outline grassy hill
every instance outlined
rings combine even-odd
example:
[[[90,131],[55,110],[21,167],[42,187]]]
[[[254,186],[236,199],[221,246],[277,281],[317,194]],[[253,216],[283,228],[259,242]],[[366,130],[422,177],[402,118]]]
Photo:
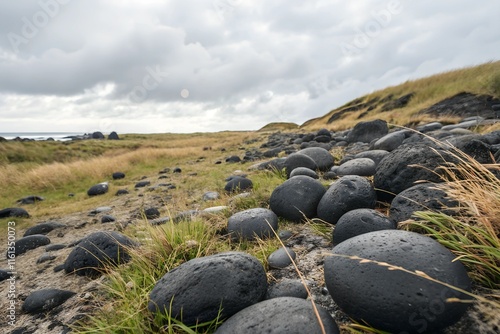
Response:
[[[113,269],[98,283],[71,275],[56,273],[50,266],[63,262],[71,249],[61,249],[55,262],[49,265],[35,263],[44,249],[34,250],[17,258],[16,267],[20,274],[17,289],[24,295],[53,283],[58,287],[79,292],[78,296],[92,296],[80,303],[64,304],[64,312],[36,318],[19,313],[18,326],[56,326],[64,316],[82,320],[71,323],[76,333],[211,333],[219,320],[205,326],[189,328],[169,316],[153,318],[147,308],[149,293],[156,282],[165,272],[190,259],[229,250],[246,252],[255,256],[267,268],[270,281],[276,280],[267,263],[268,256],[282,245],[278,239],[236,242],[224,235],[228,219],[232,214],[249,208],[268,207],[270,195],[286,178],[280,171],[267,172],[250,169],[248,164],[233,164],[224,161],[228,156],[241,155],[246,151],[259,150],[272,131],[311,131],[321,128],[336,130],[348,129],[360,121],[381,118],[393,124],[405,125],[437,120],[450,122],[462,117],[447,112],[428,114],[422,112],[438,102],[463,92],[500,98],[500,61],[469,68],[449,72],[387,88],[356,99],[300,126],[293,123],[271,123],[258,131],[181,134],[120,135],[121,141],[91,140],[68,142],[0,142],[0,209],[17,206],[16,200],[31,194],[43,196],[45,200],[26,207],[31,218],[0,218],[0,244],[7,245],[7,223],[14,219],[19,238],[28,226],[44,221],[53,220],[69,225],[67,233],[50,235],[54,243],[76,240],[98,229],[112,229],[116,225],[102,224],[88,212],[98,207],[110,206],[118,220],[115,228],[141,242],[141,247],[132,251],[130,263]],[[428,216],[424,219],[439,223],[439,229],[431,227],[437,239],[448,243],[448,237],[458,237],[447,245],[462,247],[454,250],[463,258],[473,251],[469,262],[488,265],[475,270],[474,279],[479,282],[486,280],[485,287],[498,285],[499,262],[498,229],[500,181],[481,165],[465,164],[470,168],[461,173],[469,176],[470,182],[450,182],[449,191],[463,203],[472,203],[474,210],[467,219],[480,221],[491,230],[480,229],[467,222],[456,222],[451,231],[443,229],[443,216]],[[158,207],[165,216],[173,217],[180,212],[224,206],[228,208],[223,211],[176,222],[172,219],[168,224],[154,226],[141,214],[146,207]],[[280,229],[303,236],[308,245],[311,236],[323,236],[327,250],[333,227],[313,220],[303,224],[293,224],[280,219]],[[254,185],[249,196],[236,197],[223,191],[227,177],[239,173],[248,174]],[[297,273],[310,278],[319,277],[315,298],[322,295],[321,270],[315,271],[318,259],[314,253],[301,250]],[[484,297],[494,290],[486,290],[480,295],[474,296],[486,309],[478,313],[488,329],[495,328],[491,323],[500,323],[498,299],[491,301]],[[366,326],[352,323],[347,317],[339,317],[343,333],[383,333]],[[110,191],[102,196],[89,197],[86,192],[89,186],[109,180]],[[133,185],[146,178],[156,185],[164,182],[174,184],[175,188],[156,187],[140,190]],[[206,191],[220,191],[220,198],[213,201],[201,200]],[[117,171],[125,172],[126,179],[113,180],[110,175]],[[181,167],[182,173],[162,173],[166,168]],[[129,194],[122,197],[114,195],[118,189],[129,189]],[[483,257],[483,249],[489,249],[490,258]],[[0,293],[7,295],[7,285],[2,285]],[[5,299],[0,299],[0,307],[7,309]],[[296,273],[291,270],[286,278],[295,277]],[[326,187],[331,181],[321,180]],[[0,268],[5,268],[5,256]]]
[[[308,131],[326,128],[337,131],[352,128],[357,122],[378,119],[385,119],[388,123],[405,126],[415,125],[421,123],[438,120],[445,122],[455,122],[461,118],[457,116],[443,114],[438,116],[422,113],[423,110],[445,99],[464,92],[480,95],[486,95],[496,98],[500,98],[500,60],[475,66],[442,73],[420,79],[408,81],[396,86],[389,87],[355,99],[338,108],[332,110],[323,116],[309,120],[299,127]]]

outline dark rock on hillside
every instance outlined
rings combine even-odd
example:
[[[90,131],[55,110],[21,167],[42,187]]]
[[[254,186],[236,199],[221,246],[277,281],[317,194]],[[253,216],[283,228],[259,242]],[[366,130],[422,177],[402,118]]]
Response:
[[[32,314],[45,313],[64,303],[67,300],[76,294],[75,292],[65,290],[53,289],[42,289],[44,290],[39,290],[32,293],[27,297],[22,306],[22,311],[26,313]]]
[[[109,232],[99,231],[89,235],[79,242],[77,247],[73,249],[65,261],[64,266],[65,273],[74,273],[81,276],[86,276],[95,277],[100,275],[105,266],[121,264],[129,261],[130,257],[127,252],[126,247],[131,247],[136,246],[134,242],[123,234],[116,232]]]
[[[266,295],[266,299],[270,299],[280,297],[292,297],[304,299],[307,299],[308,293],[304,285],[300,280],[292,279],[283,279],[283,280],[270,286],[269,287]]]
[[[91,138],[94,139],[105,139],[105,136],[101,133],[103,132],[95,131],[97,132],[93,132]]]
[[[31,235],[29,236],[23,237],[17,240],[16,241],[15,246],[15,250],[14,254],[17,256],[25,253],[30,250],[37,248],[41,246],[47,245],[50,243],[50,239],[47,236],[43,235]],[[7,258],[9,258],[9,253],[7,253]]]
[[[43,201],[44,199],[43,197],[35,195],[31,195],[22,198],[16,201],[19,204],[33,204],[37,202]]]
[[[156,208],[154,207],[150,207],[152,208],[147,208],[143,210],[143,212],[144,216],[148,219],[155,219],[160,217],[161,215],[160,211]]]
[[[370,143],[373,139],[378,139],[384,136],[388,133],[388,129],[387,122],[383,120],[375,120],[373,121],[361,122],[357,123],[354,127],[348,134],[346,140],[350,143],[354,143],[359,142]]]
[[[391,203],[389,216],[396,222],[401,222],[412,218],[413,213],[417,211],[426,211],[443,212],[450,215],[454,215],[454,211],[445,209],[448,208],[456,208],[459,204],[458,202],[448,197],[445,191],[438,189],[436,184],[430,183],[424,183],[422,184],[418,184],[403,191],[396,196]]]
[[[107,193],[109,189],[108,183],[107,182],[103,182],[93,186],[87,191],[88,196],[92,196],[101,195]]]
[[[241,162],[241,158],[238,156],[234,155],[232,156],[231,156],[225,159],[225,162],[228,163],[237,163]]]
[[[444,165],[448,162],[454,162],[458,161],[447,151],[442,149],[433,149],[429,146],[424,144],[404,144],[392,152],[383,159],[377,167],[377,171],[374,177],[374,185],[377,190],[377,199],[390,202],[394,197],[402,191],[414,185],[416,181],[423,180],[431,182],[442,182],[439,176],[439,167]]]
[[[285,159],[284,165],[286,173],[288,179],[289,178],[291,173],[295,168],[299,167],[303,167],[308,168],[312,170],[316,170],[317,166],[313,159],[306,155],[304,155],[299,153],[295,153],[290,155]]]
[[[101,223],[106,223],[115,222],[116,220],[116,218],[114,216],[110,215],[103,215],[101,218]]]
[[[221,318],[227,318],[247,307],[261,301],[265,296],[267,289],[267,279],[265,271],[259,260],[252,256],[241,252],[227,252],[214,255],[192,259],[169,271],[157,282],[150,294],[150,300],[148,306],[149,312],[164,312],[164,310],[171,310],[171,315],[188,326],[213,320],[218,316],[219,310],[221,310]]]
[[[121,179],[125,178],[125,174],[122,172],[115,172],[112,174],[112,178],[115,180]]]
[[[10,272],[5,270],[0,269],[0,282],[1,282],[10,278],[11,276]]]
[[[419,270],[432,278],[470,292],[471,283],[466,271],[460,261],[455,261],[455,256],[447,249],[431,238],[416,233],[397,230],[383,230],[364,234],[348,239],[333,248],[333,255],[326,257],[324,268],[326,286],[337,305],[352,318],[359,322],[365,322],[377,329],[394,333],[435,333],[459,320],[468,307],[468,304],[447,301],[448,298],[470,299],[468,296],[418,275],[410,274],[401,270],[389,270],[384,263],[401,267],[414,272]],[[360,258],[370,260],[360,262]],[[340,253],[343,257],[334,255]],[[354,259],[348,256],[360,257]]]
[[[396,223],[381,213],[373,209],[362,209],[364,208],[350,211],[341,216],[337,223],[333,232],[333,244],[336,245],[350,238],[366,233],[380,230],[395,229],[396,227]]]
[[[31,235],[40,234],[44,235],[49,233],[50,232],[55,229],[60,228],[66,227],[66,225],[64,224],[59,223],[55,222],[43,222],[45,223],[40,223],[31,227],[27,229],[23,236],[25,237]]]
[[[492,107],[494,105],[500,103],[500,100],[491,96],[485,95],[478,95],[466,92],[462,92],[443,100],[419,112],[419,114],[428,114],[434,116],[457,116],[464,117],[481,115],[484,118],[496,118],[496,114]]]
[[[270,209],[279,216],[294,222],[299,222],[306,218],[313,218],[316,216],[318,204],[326,191],[322,184],[318,181],[306,176],[299,175],[289,179],[274,189],[270,198]]]
[[[328,150],[318,147],[308,147],[310,148],[305,148],[297,152],[304,155],[305,155],[311,158],[315,163],[318,169],[322,171],[327,171],[333,166],[335,162],[333,157]]]
[[[375,207],[376,199],[376,194],[372,184],[364,177],[353,175],[343,176],[332,184],[321,199],[317,207],[317,214],[319,218],[331,224],[336,224],[342,215],[352,210],[362,208],[368,208],[372,209]]]
[[[7,208],[0,210],[0,218],[14,217],[25,218],[29,218],[30,216],[28,212],[25,209],[21,208]]]
[[[252,334],[257,333],[278,334],[282,333],[293,334],[299,334],[308,333],[313,334],[322,332],[315,312],[310,301],[304,299],[291,297],[280,297],[264,301],[246,308],[233,316],[227,320],[216,330],[215,334]],[[340,332],[336,323],[329,313],[321,307],[316,306],[326,334],[339,334]]]
[[[233,214],[228,220],[227,227],[228,233],[235,239],[253,240],[257,237],[261,239],[270,238],[275,238],[275,232],[278,228],[278,218],[274,212],[268,209],[262,208],[253,208]]]
[[[129,194],[129,191],[126,189],[119,189],[116,193],[115,195],[118,196]]]
[[[243,191],[253,188],[253,184],[251,180],[245,177],[239,176],[235,176],[227,182],[224,189],[228,193],[232,193],[236,192]]]
[[[137,188],[141,188],[151,185],[151,182],[149,181],[140,181],[136,183],[134,187]]]
[[[402,108],[406,106],[414,95],[414,93],[410,93],[393,100],[391,100],[387,102],[382,106],[381,111],[383,112],[388,111],[399,108]]]
[[[108,140],[118,140],[120,139],[118,135],[114,130],[113,132],[111,132],[108,136]]]
[[[268,260],[268,264],[270,268],[275,268],[279,269],[284,268],[290,265],[296,258],[296,254],[291,248],[287,247],[281,247],[269,255]]]

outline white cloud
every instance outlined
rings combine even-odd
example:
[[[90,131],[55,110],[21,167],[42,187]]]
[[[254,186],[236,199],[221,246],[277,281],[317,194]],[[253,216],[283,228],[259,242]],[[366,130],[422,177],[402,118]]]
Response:
[[[320,116],[354,98],[379,88],[438,72],[497,59],[500,3],[492,1],[410,1],[387,0],[346,2],[321,0],[311,1],[188,0],[182,1],[27,0],[0,3],[0,131],[63,131],[180,132],[256,129],[272,121],[291,121],[299,123]]]

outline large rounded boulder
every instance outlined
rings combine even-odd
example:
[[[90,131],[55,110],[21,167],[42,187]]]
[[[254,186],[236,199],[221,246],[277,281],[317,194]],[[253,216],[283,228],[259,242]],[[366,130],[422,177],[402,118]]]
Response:
[[[346,139],[348,143],[354,143],[358,142],[369,143],[375,139],[378,139],[388,134],[389,129],[386,121],[378,119],[379,120],[368,121],[364,121],[357,123],[351,131],[347,135]]]
[[[316,170],[317,166],[313,159],[306,155],[298,153],[294,153],[290,155],[289,155],[284,162],[285,171],[286,171],[287,178],[290,178],[290,175],[292,171],[296,168],[300,167],[304,167],[312,170]]]
[[[150,300],[148,306],[149,312],[169,312],[169,315],[181,321],[188,326],[213,320],[220,314],[220,318],[226,318],[231,316],[247,307],[257,303],[265,297],[267,289],[267,279],[265,271],[259,260],[248,254],[240,252],[227,252],[214,255],[192,259],[166,273],[156,284],[150,294]]]
[[[273,237],[278,228],[278,218],[274,212],[268,209],[262,208],[253,208],[236,213],[229,218],[227,228],[229,233],[233,238],[238,239],[253,240],[256,238],[261,238],[261,239]]]
[[[464,267],[450,251],[431,238],[416,233],[398,230],[385,230],[367,233],[346,240],[333,248],[333,254],[325,259],[324,270],[325,282],[329,292],[338,306],[353,319],[359,322],[364,322],[380,330],[396,333],[435,333],[459,320],[469,305],[452,301],[448,298],[471,299],[466,295],[445,285],[447,284],[470,292],[471,282]],[[443,285],[432,280],[439,280]]]
[[[305,218],[314,218],[317,213],[317,207],[326,190],[323,185],[319,181],[307,176],[300,175],[298,176],[294,176],[275,188],[270,197],[270,209],[279,216],[294,222],[299,222]]]
[[[89,188],[87,192],[88,196],[95,196],[104,194],[108,192],[109,188],[108,184],[107,182],[103,182],[92,186],[93,187]]]
[[[308,156],[315,162],[318,169],[322,171],[326,171],[333,167],[335,162],[333,157],[328,150],[320,147],[309,147],[296,152],[302,154]]]
[[[338,221],[333,232],[333,244],[336,245],[348,239],[362,234],[379,230],[394,229],[396,228],[396,223],[381,213],[373,209],[360,208],[362,209],[358,209],[352,210],[344,214]]]
[[[390,208],[389,215],[395,222],[401,222],[412,218],[413,213],[417,211],[427,211],[442,212],[446,214],[453,215],[454,213],[452,208],[458,207],[459,203],[455,200],[451,199],[443,190],[438,188],[436,184],[432,183],[422,183],[409,188],[401,192],[392,200]]]
[[[329,313],[324,309],[316,305],[316,307],[324,329],[324,333],[319,324],[319,320],[312,306],[311,301],[299,298],[291,297],[279,297],[264,301],[246,308],[225,321],[222,326],[217,329],[216,334],[231,334],[235,333],[244,334],[264,333],[273,334],[287,333],[288,334],[319,333],[336,334],[340,333],[339,329],[336,323]]]
[[[458,161],[446,150],[429,146],[425,144],[417,143],[419,144],[404,144],[388,154],[380,163],[374,176],[374,185],[377,190],[378,199],[384,201],[390,202],[395,196],[404,190],[413,186],[416,181],[423,180],[430,182],[442,182],[439,173],[439,168],[450,162]]]
[[[367,208],[374,209],[376,202],[376,194],[372,184],[364,177],[353,175],[343,176],[332,184],[321,199],[317,208],[317,214],[319,218],[331,224],[336,224],[342,215],[352,210],[362,208]]]
[[[113,266],[130,261],[130,257],[127,250],[130,247],[136,246],[134,242],[123,234],[116,232],[108,232],[101,231],[93,233],[86,237],[74,248],[65,261],[64,266],[66,273],[74,273],[81,276],[95,277],[100,275],[103,270],[108,266]]]

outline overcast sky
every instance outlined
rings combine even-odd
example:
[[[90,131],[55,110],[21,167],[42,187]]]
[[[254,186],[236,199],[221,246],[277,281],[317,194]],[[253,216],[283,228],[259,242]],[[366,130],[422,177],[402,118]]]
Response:
[[[0,2],[0,132],[34,131],[105,132],[131,133],[216,131],[225,130],[255,130],[270,122],[287,121],[300,124],[309,119],[320,116],[355,98],[375,90],[439,72],[500,59],[500,1],[486,0],[399,1],[395,0],[319,1],[271,0],[136,0],[13,0]]]

